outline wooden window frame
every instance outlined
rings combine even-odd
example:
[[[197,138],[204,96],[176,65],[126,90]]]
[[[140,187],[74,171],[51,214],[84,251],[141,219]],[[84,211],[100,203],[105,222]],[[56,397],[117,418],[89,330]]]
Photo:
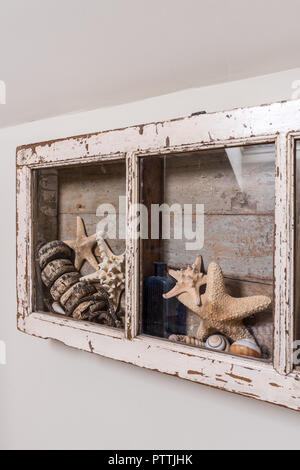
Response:
[[[294,409],[300,411],[300,372],[293,367],[294,318],[294,230],[295,222],[294,205],[295,141],[300,138],[300,99],[268,105],[194,116],[65,139],[19,147],[17,153],[17,292],[18,303],[17,324],[19,331],[43,338],[53,338],[73,347],[149,369],[158,371],[202,384]],[[131,205],[138,202],[139,188],[139,158],[158,155],[238,146],[265,143],[276,143],[275,170],[275,231],[274,266],[274,345],[273,363],[269,363],[193,347],[138,334],[139,298],[139,244],[135,236],[135,224],[131,212]],[[57,315],[33,311],[32,303],[34,285],[33,252],[33,170],[103,162],[112,160],[126,160],[127,229],[126,246],[126,311],[125,330],[119,330]]]

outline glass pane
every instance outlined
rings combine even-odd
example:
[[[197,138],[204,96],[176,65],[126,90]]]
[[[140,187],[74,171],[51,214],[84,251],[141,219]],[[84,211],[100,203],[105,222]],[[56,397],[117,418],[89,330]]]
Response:
[[[296,253],[295,266],[295,328],[295,354],[294,356],[295,366],[300,367],[300,356],[299,352],[300,342],[300,298],[299,291],[296,287],[299,285],[300,277],[300,229],[299,231],[300,223],[300,144],[299,140],[296,144],[296,160],[295,183],[296,188],[295,193],[295,222],[296,232],[295,249]]]
[[[273,316],[272,312],[273,282],[275,148],[274,144],[266,144],[167,156],[143,157],[140,162],[140,237],[140,271],[142,290],[140,308],[142,333],[192,345],[268,360],[272,359],[273,341]]]
[[[72,317],[77,320],[88,321],[120,328],[124,328],[125,250],[125,201],[126,175],[125,164],[123,161],[95,165],[35,171],[35,184],[36,204],[34,218],[34,245],[36,273],[35,278],[35,301],[37,310]]]

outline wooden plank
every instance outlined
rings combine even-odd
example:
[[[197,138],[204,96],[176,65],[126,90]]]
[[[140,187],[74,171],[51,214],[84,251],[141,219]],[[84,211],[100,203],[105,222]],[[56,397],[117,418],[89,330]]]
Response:
[[[28,167],[17,168],[16,197],[16,207],[17,211],[16,218],[16,228],[17,234],[16,247],[17,263],[16,267],[17,283],[17,320],[19,325],[24,322],[27,316],[31,313],[34,303],[32,302],[34,295],[32,292],[32,283],[31,268],[33,259],[31,247],[33,243],[32,237],[33,227],[27,222],[32,221],[32,190],[34,187],[32,180],[32,175]]]
[[[76,222],[77,214],[59,214],[59,229],[58,236],[60,240],[65,240],[74,239],[76,236]],[[100,219],[100,218],[93,214],[85,214],[80,214],[80,215],[84,221],[86,230],[88,236],[96,233],[97,229],[97,225]],[[108,241],[117,255],[123,252],[125,248],[125,240],[117,238],[113,239],[109,238]],[[116,214],[117,220],[118,220],[120,214]],[[118,236],[118,223],[117,225],[116,231]],[[122,213],[121,218],[126,217]]]
[[[140,312],[139,307],[141,287],[142,280],[140,278],[140,263],[139,244],[137,234],[138,228],[136,222],[136,205],[139,200],[139,188],[140,184],[138,166],[138,160],[135,152],[129,152],[126,156],[126,171],[127,175],[126,188],[127,199],[126,222],[126,250],[125,303],[126,314],[125,329],[125,338],[132,341],[138,334],[140,321]]]
[[[294,210],[294,145],[292,136],[280,133],[277,140],[276,170],[276,184],[275,225],[276,229],[275,234],[275,249],[274,260],[275,282],[275,302],[274,325],[274,366],[277,371],[282,374],[290,374],[294,367],[293,359],[294,323],[294,219],[295,215]]]
[[[295,232],[296,236],[295,241],[295,282],[298,287],[300,284],[300,155],[299,140],[295,148],[295,210]],[[295,339],[300,340],[300,294],[296,288],[295,297]]]
[[[37,182],[36,195],[35,234],[36,239],[35,240],[36,246],[42,243],[48,242],[56,239],[58,234],[58,223],[57,219],[58,201],[58,177],[56,169],[50,169],[48,170],[39,170],[36,176]]]
[[[57,215],[58,199],[58,177],[56,169],[45,169],[36,171],[33,177],[33,191],[34,195],[33,218],[34,223],[33,228],[33,263],[35,268],[35,272],[33,277],[32,282],[35,287],[33,291],[34,295],[33,301],[37,310],[42,310],[46,311],[50,309],[45,302],[48,296],[47,291],[41,280],[40,269],[37,257],[37,251],[41,245],[50,241],[58,239],[58,219]]]
[[[235,154],[237,150],[242,154],[230,156],[230,149],[224,149],[195,153],[191,155],[171,156],[166,159],[165,180],[165,202],[170,205],[175,204],[204,204],[204,210],[206,214],[234,213],[241,214],[247,214],[274,213],[275,195],[275,145],[266,145],[266,152],[262,154],[261,160],[257,161],[263,146],[251,146],[251,152],[246,151],[247,147],[235,148]],[[235,168],[234,164],[236,160],[240,164],[240,168]]]
[[[120,212],[119,201],[120,196],[126,197],[126,173],[125,162],[115,162],[110,164],[100,164],[91,166],[75,167],[71,169],[63,169],[59,170],[59,214],[75,214],[83,216],[86,214],[96,214],[97,209],[100,204],[110,204],[114,206],[116,212]],[[126,208],[126,204],[124,204],[124,213]]]
[[[26,320],[26,328],[21,317],[19,321],[19,328],[29,334],[45,338],[53,338],[67,345],[127,363],[135,365],[205,385],[239,394],[245,397],[283,406],[298,411],[300,410],[300,389],[299,376],[296,372],[286,376],[279,375],[271,364],[240,357],[234,357],[229,354],[216,352],[144,336],[140,336],[129,341],[121,337],[121,333],[117,329],[113,332],[108,328],[106,334],[104,327],[77,322],[69,318],[58,318],[48,315],[35,313]]]
[[[80,216],[84,221],[87,233],[87,235],[91,235],[97,231],[97,225],[103,217],[97,216],[97,209],[100,204],[109,204],[113,206],[113,210],[108,208],[108,214],[115,214],[115,224],[116,238],[112,239],[108,237],[107,242],[115,254],[119,254],[125,252],[125,239],[119,239],[119,229],[121,228],[124,238],[126,233],[125,227],[126,211],[126,200],[120,205],[119,196],[125,198],[126,190],[126,168],[124,160],[117,162],[64,169],[58,170],[59,180],[59,184],[58,239],[63,240],[76,239],[76,217]],[[89,274],[94,270],[85,262],[81,270],[83,275]],[[94,252],[99,262],[101,261],[97,245]]]
[[[109,131],[23,146],[17,149],[17,166],[29,165],[33,166],[62,165],[73,164],[77,162],[88,163],[100,160],[105,161],[111,158],[119,158],[128,152],[136,151],[155,154],[173,152],[177,147],[181,151],[190,151],[223,146],[256,143],[264,143],[272,141],[279,132],[300,131],[300,110],[298,99],[284,103],[275,103],[268,106],[259,106],[197,116],[190,116],[169,121],[153,123]]]
[[[151,204],[162,204],[164,197],[164,159],[160,158],[156,158],[154,159],[141,159],[140,165],[140,178],[141,182],[140,195],[140,202],[147,208],[148,214],[147,224],[148,228],[148,239],[142,240],[141,239],[140,244],[141,277],[144,278],[154,275],[154,261],[160,261],[162,255],[161,248],[161,239],[154,239],[150,237],[152,227],[151,220]]]
[[[263,282],[249,282],[241,280],[233,279],[225,277],[226,285],[228,291],[231,296],[236,297],[240,297],[258,295],[266,295],[273,299],[273,283],[267,284]]]
[[[209,263],[213,261],[219,263],[223,271],[224,276],[236,279],[253,280],[265,280],[272,281],[273,277],[274,216],[261,216],[244,215],[240,216],[220,215],[206,215],[204,219],[204,247],[200,250],[196,250],[186,251],[185,246],[186,240],[164,240],[164,259],[170,267],[175,267],[180,268],[193,263],[198,254],[202,254],[205,268],[206,270]]]

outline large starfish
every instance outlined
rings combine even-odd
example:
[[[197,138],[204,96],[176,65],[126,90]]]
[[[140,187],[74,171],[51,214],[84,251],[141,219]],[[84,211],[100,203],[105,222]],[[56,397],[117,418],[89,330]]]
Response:
[[[206,339],[212,334],[217,331],[225,335],[234,341],[247,338],[252,338],[252,336],[243,323],[243,319],[255,314],[266,310],[271,304],[271,298],[264,296],[255,296],[240,298],[231,297],[227,292],[222,271],[219,265],[215,263],[211,263],[208,268],[207,279],[207,285],[205,293],[200,296],[201,301],[201,305],[197,304],[190,292],[183,292],[178,294],[178,299],[191,310],[200,316],[202,320],[197,333],[197,338],[202,341]]]
[[[168,270],[170,275],[177,280],[177,282],[173,289],[167,293],[162,296],[166,299],[168,299],[175,296],[179,296],[180,294],[187,293],[191,298],[196,305],[199,306],[201,302],[200,295],[200,287],[206,283],[207,276],[201,272],[202,264],[202,257],[199,255],[192,266],[188,266],[187,269],[178,271],[174,270]]]
[[[84,223],[81,217],[77,216],[77,232],[75,240],[70,240],[63,242],[74,250],[75,254],[74,266],[78,272],[86,260],[94,269],[98,269],[98,264],[92,250],[96,243],[96,233],[88,237],[86,234]]]

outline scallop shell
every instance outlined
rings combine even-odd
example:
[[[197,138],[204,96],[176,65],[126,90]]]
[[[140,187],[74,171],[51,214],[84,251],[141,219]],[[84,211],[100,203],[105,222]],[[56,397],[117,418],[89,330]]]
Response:
[[[246,338],[238,341],[232,344],[229,350],[230,353],[245,356],[255,357],[257,358],[261,357],[261,351],[254,339],[250,338]]]
[[[205,344],[205,346],[209,349],[219,351],[228,351],[230,347],[230,344],[228,340],[222,335],[216,334],[218,335],[213,335],[208,338]]]

